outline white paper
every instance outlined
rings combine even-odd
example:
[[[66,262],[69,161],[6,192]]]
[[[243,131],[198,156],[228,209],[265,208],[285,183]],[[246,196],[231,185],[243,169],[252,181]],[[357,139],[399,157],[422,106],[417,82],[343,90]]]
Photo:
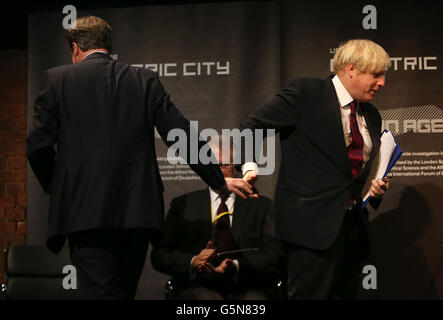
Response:
[[[380,144],[378,167],[375,176],[370,178],[371,182],[374,179],[382,179],[389,165],[390,160],[394,151],[396,147],[396,143],[394,137],[390,131],[386,131],[382,134],[381,141],[381,146]],[[370,192],[369,189],[363,199],[363,203],[369,196]]]

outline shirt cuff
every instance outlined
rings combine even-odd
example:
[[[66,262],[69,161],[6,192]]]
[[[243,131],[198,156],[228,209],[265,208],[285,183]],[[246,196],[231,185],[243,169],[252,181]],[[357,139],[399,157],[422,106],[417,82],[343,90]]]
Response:
[[[252,162],[246,162],[242,167],[242,174],[244,175],[247,171],[251,171],[251,170],[256,172],[257,174],[258,172],[258,167],[256,163]]]
[[[236,271],[233,278],[234,282],[236,283],[238,282],[239,274],[239,263],[237,259],[233,259],[235,260],[232,260],[235,267],[236,267]]]

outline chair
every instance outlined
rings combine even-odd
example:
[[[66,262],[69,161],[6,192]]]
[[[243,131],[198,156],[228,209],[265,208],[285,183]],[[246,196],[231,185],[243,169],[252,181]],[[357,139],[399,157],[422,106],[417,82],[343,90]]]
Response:
[[[172,300],[176,298],[176,285],[173,277],[166,282],[164,289],[165,299],[168,300]]]
[[[79,299],[81,295],[78,289],[65,289],[63,286],[63,279],[68,276],[68,273],[64,274],[63,270],[65,266],[72,265],[68,249],[64,248],[60,253],[56,255],[49,251],[45,246],[29,245],[16,245],[5,249],[5,266],[6,282],[2,286],[2,293],[6,299],[13,300],[64,300]]]

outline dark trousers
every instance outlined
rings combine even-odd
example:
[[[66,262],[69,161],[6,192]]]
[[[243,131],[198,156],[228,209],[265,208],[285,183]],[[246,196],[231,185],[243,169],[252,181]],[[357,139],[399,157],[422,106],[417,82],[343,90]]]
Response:
[[[183,300],[268,300],[272,298],[270,291],[263,288],[236,288],[234,287],[230,290],[224,290],[220,288],[213,286],[207,286],[200,283],[196,283],[183,290],[179,290],[176,299]]]
[[[84,299],[134,299],[137,288],[138,281],[142,272],[149,244],[156,236],[155,232],[145,229],[112,229],[96,229],[79,232],[75,232],[69,235],[69,244],[72,263],[76,267],[78,287]]]
[[[359,212],[353,211],[347,211],[339,233],[333,244],[327,250],[316,250],[292,244],[287,244],[288,264],[288,299],[295,299],[368,299],[377,298],[377,293],[366,291],[362,285],[363,278],[367,275],[363,273],[363,266],[370,264],[370,253],[368,236]]]

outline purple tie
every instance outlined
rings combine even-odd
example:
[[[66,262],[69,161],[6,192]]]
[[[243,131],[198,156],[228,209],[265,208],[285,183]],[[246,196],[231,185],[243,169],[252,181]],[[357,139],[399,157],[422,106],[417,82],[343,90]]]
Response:
[[[214,237],[215,247],[218,253],[219,252],[229,251],[233,249],[233,239],[231,231],[230,223],[229,214],[225,214],[217,219],[214,228]],[[217,218],[221,214],[228,211],[227,204],[226,206],[226,201],[229,197],[229,193],[221,193],[220,196],[221,201],[217,211]]]
[[[356,104],[355,101],[350,103],[351,110],[350,117],[350,126],[352,142],[347,148],[349,158],[351,162],[352,174],[354,178],[360,171],[362,167],[363,163],[363,149],[364,143],[363,138],[359,130],[357,121],[356,116],[356,112],[355,108]]]

